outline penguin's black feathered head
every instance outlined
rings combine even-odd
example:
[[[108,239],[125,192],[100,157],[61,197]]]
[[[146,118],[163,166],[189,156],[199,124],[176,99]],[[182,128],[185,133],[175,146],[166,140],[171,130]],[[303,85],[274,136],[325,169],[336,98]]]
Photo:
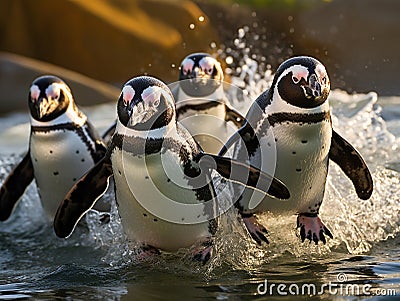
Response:
[[[171,122],[175,122],[175,104],[173,96],[168,86],[161,81],[155,78],[147,76],[140,76],[130,80],[123,86],[122,91],[118,100],[117,107],[119,121],[125,126],[137,130],[143,130],[145,131],[164,127]]]
[[[67,84],[59,78],[54,76],[46,75],[34,80],[30,88],[28,99],[28,102],[31,115],[35,120],[46,122],[54,119],[63,114],[67,109],[71,102],[73,102],[71,91]]]
[[[323,104],[326,100],[330,92],[330,81],[325,68],[323,64],[314,58],[306,56],[299,56],[288,59],[279,66],[275,75],[270,92],[275,93],[277,91],[282,99],[287,102],[298,107],[305,108],[314,108]]]
[[[210,55],[206,53],[194,53],[185,57],[180,66],[180,76],[179,74],[180,85],[182,89],[187,95],[195,97],[203,97],[212,94],[216,89],[222,85],[224,75],[220,63]]]

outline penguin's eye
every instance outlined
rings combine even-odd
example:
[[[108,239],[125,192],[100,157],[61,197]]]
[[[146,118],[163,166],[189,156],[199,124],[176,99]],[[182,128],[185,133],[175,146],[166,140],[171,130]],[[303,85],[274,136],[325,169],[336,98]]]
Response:
[[[213,70],[213,66],[209,67],[207,66],[206,68],[202,68],[203,72],[207,74],[207,75],[211,75]]]
[[[36,102],[39,99],[40,91],[39,87],[36,85],[32,85],[30,89],[30,99],[32,102]]]
[[[158,107],[160,103],[160,98],[156,99],[153,101],[152,107],[153,106],[154,107]]]
[[[210,68],[206,70],[205,69],[205,73],[208,73],[206,74],[211,75],[213,70],[214,69]]]
[[[122,90],[122,94],[123,102],[125,106],[128,106],[131,101],[132,101],[135,94],[135,91],[131,86],[127,85],[128,86],[124,86]]]
[[[294,84],[298,84],[300,80],[300,79],[294,76],[292,76],[292,80]]]
[[[327,79],[325,75],[322,79],[322,83],[324,86],[327,82]]]

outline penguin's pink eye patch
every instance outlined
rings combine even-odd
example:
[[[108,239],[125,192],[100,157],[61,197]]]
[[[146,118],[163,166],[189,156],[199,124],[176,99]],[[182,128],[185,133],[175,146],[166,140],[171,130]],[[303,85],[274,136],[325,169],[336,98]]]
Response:
[[[291,68],[292,74],[292,80],[294,84],[298,84],[301,80],[301,79],[307,80],[309,73],[308,69],[306,67],[298,65],[296,65]]]
[[[216,61],[211,57],[204,57],[199,61],[199,65],[203,72],[209,75],[211,75],[214,69],[214,68]]]
[[[47,97],[48,100],[53,99],[53,100],[57,100],[59,98],[60,94],[60,88],[59,84],[51,84],[46,88],[45,93]]]
[[[142,96],[141,94],[145,107],[146,108],[157,108],[159,105],[162,92],[162,88],[161,88],[157,86],[152,86],[147,88],[142,92]]]
[[[30,100],[33,102],[37,101],[39,99],[40,91],[39,87],[36,85],[32,85],[30,88]]]
[[[123,87],[122,92],[123,101],[125,106],[126,106],[132,101],[135,94],[135,91],[131,86],[127,85]]]
[[[188,75],[188,74],[192,73],[194,65],[194,61],[188,58],[186,60],[185,58],[181,65],[181,69],[184,75]]]

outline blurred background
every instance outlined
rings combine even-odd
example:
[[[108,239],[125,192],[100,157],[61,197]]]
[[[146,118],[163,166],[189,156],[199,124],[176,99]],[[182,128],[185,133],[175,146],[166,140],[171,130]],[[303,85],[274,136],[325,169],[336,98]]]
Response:
[[[167,82],[177,81],[179,64],[184,57],[191,52],[202,51],[214,53],[223,64],[235,72],[248,58],[257,62],[258,71],[270,69],[274,71],[281,62],[291,56],[304,54],[316,57],[325,64],[330,75],[332,88],[339,88],[351,93],[374,91],[381,95],[400,95],[400,85],[397,77],[400,64],[400,2],[395,0],[334,0],[330,1],[314,0],[220,0],[69,0],[1,0],[0,5],[0,115],[17,110],[25,110],[29,86],[34,78],[47,72],[58,75],[69,83],[79,105],[89,105],[116,100],[121,85],[133,76],[145,74],[153,75]]]

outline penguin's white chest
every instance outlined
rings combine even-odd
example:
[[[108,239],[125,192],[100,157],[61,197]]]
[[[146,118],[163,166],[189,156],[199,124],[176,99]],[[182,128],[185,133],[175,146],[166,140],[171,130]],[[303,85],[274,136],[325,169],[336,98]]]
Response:
[[[49,219],[53,219],[58,206],[74,183],[88,170],[92,167],[94,163],[87,146],[75,132],[64,130],[40,132],[32,132],[30,139],[30,154],[33,165],[35,179],[43,207]]]
[[[257,192],[253,193],[247,190],[244,195],[241,204],[246,208],[253,208],[246,212],[259,212],[268,211],[281,213],[285,212],[290,213],[318,212],[320,206],[323,198],[328,167],[328,156],[331,142],[332,132],[331,124],[329,120],[325,120],[317,123],[294,123],[290,122],[277,124],[272,127],[276,149],[276,159],[275,172],[274,176],[283,182],[287,187],[291,195],[290,199],[286,200],[281,200],[269,197]],[[260,148],[256,155],[250,159],[251,163],[260,167],[260,158],[263,158],[263,170],[271,171],[274,167],[264,168],[265,165],[270,166],[272,160],[264,160],[267,158],[274,158],[270,154],[272,148],[263,142],[267,140],[265,136],[260,143]],[[258,205],[254,209],[254,203]]]
[[[193,110],[189,108],[186,111],[179,115],[178,121],[186,128],[200,145],[205,152],[217,154],[226,141],[236,132],[237,128],[231,123],[225,121],[226,113],[225,104],[215,101],[209,101],[216,104],[216,105],[203,110]]]
[[[116,188],[116,194],[119,213],[126,233],[130,239],[168,251],[175,251],[180,248],[189,246],[202,239],[210,236],[209,229],[209,223],[203,219],[204,205],[199,202],[194,192],[188,184],[183,174],[177,153],[167,151],[161,157],[159,153],[149,155],[137,156],[116,148],[111,157]]]

